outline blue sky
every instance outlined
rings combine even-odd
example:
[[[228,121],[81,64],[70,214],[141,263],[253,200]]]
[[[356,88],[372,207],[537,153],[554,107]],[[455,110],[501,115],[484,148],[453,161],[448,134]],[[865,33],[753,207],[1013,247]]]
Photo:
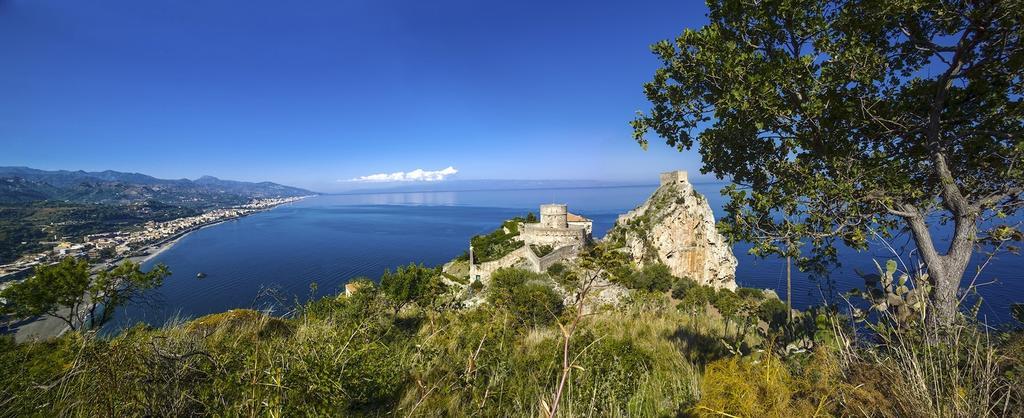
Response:
[[[446,178],[476,179],[651,180],[661,171],[681,167],[695,173],[700,166],[697,152],[679,153],[654,140],[646,153],[630,139],[629,122],[635,111],[648,108],[641,89],[658,65],[647,45],[703,24],[705,9],[701,2],[677,1],[350,1],[104,1],[0,0],[0,165],[24,165],[38,168],[135,171],[169,179],[207,175],[244,180],[268,180],[325,190],[339,187],[339,181],[377,174],[453,168],[459,172]]]

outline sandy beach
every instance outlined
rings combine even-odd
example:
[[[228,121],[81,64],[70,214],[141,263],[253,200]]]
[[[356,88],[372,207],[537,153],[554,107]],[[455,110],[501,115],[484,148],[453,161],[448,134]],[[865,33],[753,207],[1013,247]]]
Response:
[[[157,256],[176,245],[181,240],[193,232],[204,227],[215,225],[214,223],[210,225],[207,225],[200,228],[187,231],[177,236],[156,244],[153,244],[147,247],[148,253],[145,255],[132,256],[123,260],[125,260],[137,263],[144,263]]]
[[[43,339],[58,336],[67,331],[69,326],[61,320],[47,315],[36,318],[24,319],[9,325],[9,329],[5,333],[13,334],[17,342],[35,339]],[[112,260],[94,265],[92,269],[96,272],[105,269],[110,269],[127,260],[136,263],[142,264],[154,258],[173,247],[185,237],[196,231],[241,218],[232,218],[217,221],[190,229],[156,243],[144,247],[145,255],[135,255],[124,258]],[[251,214],[267,211],[283,205],[277,205],[273,207],[253,212]]]

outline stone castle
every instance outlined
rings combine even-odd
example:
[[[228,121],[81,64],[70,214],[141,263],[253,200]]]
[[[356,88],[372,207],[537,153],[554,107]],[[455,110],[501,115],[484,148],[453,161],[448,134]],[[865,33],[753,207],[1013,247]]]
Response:
[[[735,274],[737,262],[730,245],[716,229],[714,215],[706,199],[694,190],[685,171],[673,171],[660,174],[660,186],[644,203],[629,212],[619,216],[616,223],[603,239],[621,244],[621,249],[639,266],[649,262],[657,262],[667,265],[674,276],[690,278],[698,283],[719,288],[736,289]],[[518,225],[519,235],[514,237],[524,244],[500,259],[477,263],[470,246],[469,279],[486,281],[493,272],[501,268],[516,267],[542,273],[555,263],[576,257],[583,248],[592,242],[592,221],[569,212],[566,204],[546,204],[540,206],[540,220],[536,223],[522,223]],[[545,246],[543,256],[535,250]]]
[[[591,220],[569,212],[566,204],[546,204],[540,206],[540,220],[536,223],[520,223],[518,240],[523,242],[523,246],[499,259],[481,263],[474,262],[472,246],[470,248],[470,280],[487,280],[491,274],[498,269],[516,266],[540,273],[556,263],[575,256],[592,241],[593,224]],[[547,246],[551,248],[550,252],[541,256],[534,251],[534,247]]]

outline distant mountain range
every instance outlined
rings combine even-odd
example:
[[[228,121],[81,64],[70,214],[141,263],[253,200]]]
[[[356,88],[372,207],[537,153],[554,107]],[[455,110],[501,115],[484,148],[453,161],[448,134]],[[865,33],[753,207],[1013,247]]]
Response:
[[[195,180],[185,179],[171,180],[158,178],[138,173],[126,173],[108,170],[100,172],[72,171],[51,171],[20,167],[0,167],[0,204],[27,203],[41,201],[63,201],[77,203],[126,204],[149,201],[158,201],[163,203],[190,206],[212,206],[237,203],[257,198],[302,196],[316,193],[303,189],[267,182],[259,183],[223,180],[210,176],[205,176]]]

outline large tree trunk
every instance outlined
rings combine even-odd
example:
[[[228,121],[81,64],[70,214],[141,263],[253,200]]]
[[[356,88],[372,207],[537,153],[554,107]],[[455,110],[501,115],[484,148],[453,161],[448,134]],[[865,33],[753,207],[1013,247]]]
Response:
[[[905,218],[912,233],[921,258],[926,266],[929,278],[929,282],[932,287],[929,297],[930,308],[926,318],[930,324],[945,327],[951,325],[956,319],[959,302],[958,294],[959,287],[971,257],[976,238],[977,218],[974,214],[961,215],[954,217],[954,233],[949,246],[945,254],[938,254],[923,214]]]

